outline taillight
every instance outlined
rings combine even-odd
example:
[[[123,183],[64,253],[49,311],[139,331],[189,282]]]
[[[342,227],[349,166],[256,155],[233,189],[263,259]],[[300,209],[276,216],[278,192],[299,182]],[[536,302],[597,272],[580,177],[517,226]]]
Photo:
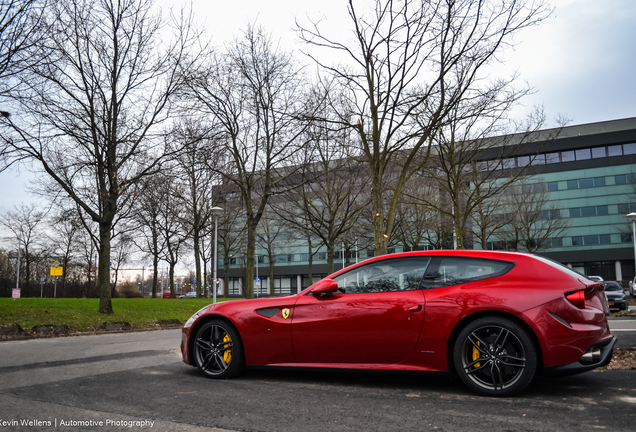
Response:
[[[584,290],[582,290],[566,295],[567,300],[569,301],[575,306],[582,309],[585,309],[585,294]]]

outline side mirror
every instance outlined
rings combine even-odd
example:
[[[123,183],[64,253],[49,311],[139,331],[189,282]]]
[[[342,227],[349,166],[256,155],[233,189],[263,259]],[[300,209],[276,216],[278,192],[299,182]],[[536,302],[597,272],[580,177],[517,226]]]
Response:
[[[337,282],[331,279],[324,279],[318,282],[317,282],[311,292],[314,295],[329,294],[338,291],[338,286]]]

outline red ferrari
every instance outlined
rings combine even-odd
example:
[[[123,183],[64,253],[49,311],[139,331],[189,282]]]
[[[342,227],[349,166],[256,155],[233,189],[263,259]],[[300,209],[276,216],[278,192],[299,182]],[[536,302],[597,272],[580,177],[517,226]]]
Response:
[[[591,370],[609,363],[616,340],[607,323],[608,308],[601,282],[591,280],[558,263],[536,255],[510,252],[440,250],[389,255],[373,258],[344,269],[314,284],[296,295],[224,302],[207,306],[193,315],[184,326],[181,347],[184,362],[199,368],[202,373],[211,378],[228,378],[241,372],[246,365],[421,371],[446,371],[456,374],[470,389],[485,395],[511,395],[524,389],[537,374],[547,376],[568,375]]]

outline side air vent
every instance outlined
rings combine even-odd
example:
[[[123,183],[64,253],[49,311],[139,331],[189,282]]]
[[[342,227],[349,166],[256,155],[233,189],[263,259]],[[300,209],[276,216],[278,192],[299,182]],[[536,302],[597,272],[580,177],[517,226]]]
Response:
[[[558,321],[570,328],[572,328],[572,325],[566,321],[566,320],[551,312],[549,312],[550,315]]]
[[[256,310],[256,314],[257,313],[262,316],[270,318],[274,316],[279,310],[278,306],[273,308],[267,308]]]

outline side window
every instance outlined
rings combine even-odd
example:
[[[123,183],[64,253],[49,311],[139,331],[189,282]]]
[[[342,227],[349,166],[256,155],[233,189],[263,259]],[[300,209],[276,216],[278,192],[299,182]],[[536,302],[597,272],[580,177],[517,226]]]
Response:
[[[423,284],[426,289],[437,288],[475,281],[502,275],[506,273],[514,267],[514,263],[485,259],[481,259],[454,257],[440,257],[430,266],[425,275]]]
[[[367,293],[400,291],[415,290],[420,289],[420,283],[431,260],[431,257],[410,257],[408,258],[402,258],[388,259],[368,264],[345,273],[335,278],[339,288],[343,288],[346,294],[355,293]]]

